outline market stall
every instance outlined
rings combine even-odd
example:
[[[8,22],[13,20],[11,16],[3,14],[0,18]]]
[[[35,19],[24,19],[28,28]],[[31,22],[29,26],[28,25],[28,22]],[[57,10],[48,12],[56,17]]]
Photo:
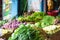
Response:
[[[59,38],[60,32],[60,24],[59,26],[60,22],[59,19],[60,21],[60,16],[59,15],[57,16],[51,16],[47,15],[43,12],[35,12],[31,14],[32,15],[27,16],[28,14],[25,16],[23,16],[23,15],[17,18],[18,19],[14,19],[11,21],[9,21],[2,26],[1,27],[0,32],[1,30],[0,35],[1,33],[0,38],[2,38],[6,40],[60,40]],[[7,35],[8,35],[8,36],[7,37]],[[19,37],[19,35],[20,35],[20,36]],[[39,35],[41,36],[38,36]],[[56,35],[57,35],[57,36],[56,37]],[[33,37],[33,38],[32,39],[32,37]]]
[[[3,18],[4,20],[0,20],[0,40],[60,40],[60,14],[59,13],[60,13],[60,7],[59,7],[59,3],[57,3],[58,1],[54,0],[53,2],[52,0],[35,0],[35,1],[34,0],[27,0],[27,1],[26,0],[24,2],[21,0],[21,1],[17,1],[17,0],[13,1],[12,0],[3,1],[4,5],[3,5],[3,13],[4,15],[3,15]],[[18,9],[18,16],[17,16],[17,3],[18,3],[18,7],[20,8]],[[27,10],[27,3],[28,3],[28,10]],[[23,3],[23,5],[22,4],[21,5],[19,3]],[[55,1],[57,4],[55,5]],[[58,4],[58,6],[56,6]],[[55,6],[53,6],[54,4]],[[58,9],[57,7],[59,7]],[[21,16],[20,14],[22,14]],[[13,7],[11,8],[11,7]],[[25,13],[23,14],[23,13]],[[26,3],[26,4],[25,3]],[[13,17],[14,16],[14,17]]]

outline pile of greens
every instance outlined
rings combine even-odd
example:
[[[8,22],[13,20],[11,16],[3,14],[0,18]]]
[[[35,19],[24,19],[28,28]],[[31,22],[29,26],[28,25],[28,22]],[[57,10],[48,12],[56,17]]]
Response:
[[[45,27],[51,25],[55,24],[54,23],[55,17],[51,16],[45,16],[41,21],[41,27]]]
[[[40,31],[35,29],[32,27],[21,24],[19,27],[20,28],[17,28],[11,36],[11,38],[10,36],[8,40],[45,40],[43,35]]]
[[[51,16],[46,16],[48,15],[44,16],[44,18],[40,21],[36,23],[35,22],[35,26],[42,28],[43,28],[47,26],[55,24],[54,23],[55,17]]]
[[[42,19],[44,17],[45,13],[43,12],[36,12],[32,13],[33,14],[26,16],[28,17],[19,17],[21,18],[17,20],[24,21],[30,21],[31,22],[32,21],[37,22],[41,20],[39,19]]]
[[[35,26],[43,28],[44,27],[54,24],[55,17],[46,15],[45,14],[44,12],[35,12],[30,15],[26,17],[20,17],[20,19],[18,20],[22,21],[31,22],[35,22]]]

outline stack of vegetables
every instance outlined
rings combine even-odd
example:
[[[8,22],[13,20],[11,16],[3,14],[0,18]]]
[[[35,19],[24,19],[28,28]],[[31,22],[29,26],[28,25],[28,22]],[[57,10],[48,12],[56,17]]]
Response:
[[[58,21],[55,19],[57,18],[59,21],[60,17],[60,16],[57,17],[47,15],[46,16],[44,12],[36,12],[32,13],[31,15],[29,15],[26,17],[23,16],[18,18],[18,21],[23,22],[23,21],[27,22],[28,25],[28,22],[33,22],[35,23],[30,25],[35,26],[43,29],[47,27],[49,28],[50,24],[52,26],[51,30],[53,27],[53,31],[54,29],[53,25],[55,25]],[[48,35],[50,33],[51,34],[55,32],[50,32],[49,30]],[[56,29],[56,26],[55,27]]]
[[[55,18],[51,16],[44,16],[44,18],[40,21],[34,24],[38,27],[42,27],[43,28],[50,25],[53,25],[54,23]]]
[[[9,33],[13,33],[14,30],[19,27],[20,24],[26,24],[26,22],[22,22],[24,23],[18,21],[15,19],[13,20],[8,22],[3,25],[0,30],[0,37],[4,36],[4,35]]]
[[[10,36],[8,40],[45,40],[43,33],[39,30],[36,28],[35,30],[35,27],[31,27],[30,25],[26,25],[22,24],[18,27],[20,28],[17,28],[11,36],[11,38]]]
[[[33,14],[26,16],[28,17],[20,17],[19,16],[18,21],[22,21],[31,22],[37,22],[41,20],[39,19],[42,19],[45,15],[45,13],[43,12],[34,12],[36,13],[31,13]]]
[[[13,29],[13,30],[17,28],[20,24],[21,23],[16,20],[14,20],[12,21],[7,23],[2,26],[2,28],[7,29]]]

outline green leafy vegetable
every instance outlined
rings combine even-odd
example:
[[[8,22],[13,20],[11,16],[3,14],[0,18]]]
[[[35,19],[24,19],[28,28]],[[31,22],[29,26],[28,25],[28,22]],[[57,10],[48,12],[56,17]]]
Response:
[[[28,21],[33,22],[31,21],[37,22],[41,20],[45,15],[45,13],[43,12],[36,12],[32,13],[33,14],[26,16],[28,17],[19,17],[19,20],[22,21]]]
[[[54,24],[55,17],[51,16],[45,16],[41,21],[41,27],[44,27]]]
[[[16,29],[12,35],[8,40],[44,40],[44,38],[42,34],[39,30],[34,29],[33,27],[22,25],[20,25],[20,27]]]

